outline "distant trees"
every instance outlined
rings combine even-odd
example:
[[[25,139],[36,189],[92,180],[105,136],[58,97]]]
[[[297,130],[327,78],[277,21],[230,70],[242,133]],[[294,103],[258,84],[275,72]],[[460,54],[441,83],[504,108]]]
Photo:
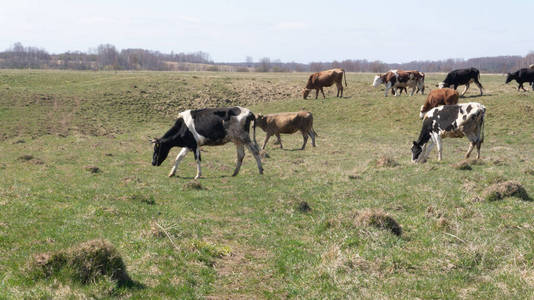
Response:
[[[251,56],[246,56],[244,63],[219,63],[215,64],[208,53],[200,51],[189,53],[182,52],[178,53],[172,52],[168,54],[144,49],[123,49],[119,52],[113,44],[102,44],[86,53],[78,51],[55,54],[49,54],[46,50],[35,47],[26,47],[19,43],[15,43],[12,47],[0,53],[0,68],[42,68],[88,70],[173,70],[196,71],[200,70],[221,71],[233,71],[246,72],[252,70],[259,72],[312,72],[339,67],[351,72],[367,72],[380,73],[390,69],[420,70],[426,72],[447,72],[457,68],[475,67],[486,73],[503,73],[517,70],[534,63],[534,52],[530,52],[525,56],[507,56],[483,57],[467,59],[451,59],[432,61],[414,61],[400,64],[396,63],[386,63],[379,61],[368,61],[364,59],[326,62],[313,62],[306,64],[292,62],[284,63],[277,59],[272,60],[268,57],[262,58],[256,63]]]

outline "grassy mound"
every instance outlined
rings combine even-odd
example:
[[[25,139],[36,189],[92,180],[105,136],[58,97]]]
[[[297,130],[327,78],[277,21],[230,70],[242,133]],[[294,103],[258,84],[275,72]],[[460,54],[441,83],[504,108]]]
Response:
[[[384,229],[390,231],[394,234],[398,236],[402,235],[402,228],[394,218],[384,212],[380,210],[366,210],[362,212],[358,212],[356,220],[357,224],[361,226],[372,226],[380,229]]]
[[[35,255],[29,262],[29,269],[31,273],[37,277],[50,277],[64,271],[73,279],[84,284],[93,282],[103,276],[107,276],[116,281],[118,285],[126,285],[132,282],[126,271],[126,267],[119,253],[111,243],[102,239],[97,239],[82,243],[66,250],[62,250],[51,253],[44,253]]]
[[[505,181],[503,182],[495,183],[484,190],[482,194],[482,198],[487,201],[493,201],[500,200],[506,197],[517,197],[524,200],[531,200],[531,199],[526,191],[520,183],[516,181]]]

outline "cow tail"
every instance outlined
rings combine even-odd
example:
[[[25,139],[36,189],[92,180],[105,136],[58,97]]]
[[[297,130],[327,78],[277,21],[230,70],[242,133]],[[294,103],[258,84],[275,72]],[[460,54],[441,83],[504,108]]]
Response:
[[[345,86],[347,87],[346,74],[344,68],[343,70],[343,74],[345,82]]]
[[[253,122],[253,141],[256,147],[257,146],[258,146],[256,139],[256,119],[253,113],[251,112],[248,117],[249,120]]]

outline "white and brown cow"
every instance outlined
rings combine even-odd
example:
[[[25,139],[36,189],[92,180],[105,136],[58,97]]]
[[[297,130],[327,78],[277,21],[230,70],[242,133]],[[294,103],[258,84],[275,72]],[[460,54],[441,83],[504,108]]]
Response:
[[[444,88],[440,89],[436,89],[431,91],[427,97],[425,103],[421,106],[420,113],[420,117],[422,120],[426,112],[435,107],[443,105],[453,105],[458,103],[459,96],[458,92],[452,89],[448,88]]]
[[[395,96],[400,95],[401,94],[396,92],[397,89],[408,88],[408,87],[412,88],[411,96],[413,96],[416,91],[421,91],[424,95],[424,80],[425,74],[421,72],[417,71],[391,70],[383,74],[375,75],[373,82],[373,86],[377,87],[381,84],[385,84],[386,88],[385,90],[385,94],[386,98],[390,88]]]
[[[309,136],[312,140],[312,146],[315,147],[315,138],[317,135],[313,128],[313,117],[312,113],[305,111],[300,111],[298,112],[287,112],[264,115],[258,114],[254,126],[259,126],[266,134],[265,140],[262,149],[265,149],[267,142],[272,135],[276,136],[280,145],[280,148],[283,148],[280,136],[281,133],[286,134],[291,134],[300,131],[303,137],[303,144],[301,149],[304,150]]]
[[[169,174],[169,177],[174,176],[177,168],[180,162],[190,150],[194,153],[197,166],[197,172],[195,179],[201,177],[201,169],[200,164],[201,158],[200,147],[205,145],[210,146],[222,145],[232,141],[236,145],[237,155],[236,167],[232,176],[236,176],[239,172],[245,154],[244,150],[245,146],[251,151],[256,160],[258,168],[260,174],[264,174],[258,148],[256,143],[251,141],[249,134],[250,122],[255,120],[253,113],[248,109],[241,107],[230,107],[228,108],[209,108],[194,110],[187,110],[180,113],[173,126],[160,138],[153,139],[154,148],[152,165],[156,166],[160,166],[167,156],[171,148],[176,146],[182,148],[176,158],[174,165]]]
[[[418,140],[413,142],[412,150],[412,162],[425,162],[434,144],[436,144],[438,153],[438,160],[442,160],[442,138],[447,137],[461,137],[465,136],[471,142],[465,158],[469,157],[475,145],[477,149],[477,159],[480,159],[480,147],[484,140],[484,120],[486,108],[481,103],[472,102],[470,103],[464,103],[456,105],[449,105],[439,106],[430,110],[425,116],[420,134]]]

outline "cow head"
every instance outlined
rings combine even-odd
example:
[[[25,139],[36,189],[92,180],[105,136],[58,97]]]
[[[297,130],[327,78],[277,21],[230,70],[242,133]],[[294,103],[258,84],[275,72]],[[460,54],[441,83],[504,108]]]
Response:
[[[438,82],[440,83],[436,84],[436,87],[440,88],[440,89],[445,87],[447,88],[450,86],[448,85],[444,82]]]
[[[154,148],[152,164],[154,166],[160,166],[165,159],[166,159],[171,148],[171,144],[167,143],[164,142],[160,139],[155,138],[150,142],[154,144]]]
[[[312,89],[304,89],[303,92],[303,98],[306,99],[307,99],[308,96],[311,90]]]
[[[420,162],[421,160],[421,154],[423,151],[422,147],[418,145],[419,144],[415,141],[413,141],[413,144],[411,149],[412,153],[412,161],[413,163]]]
[[[514,79],[515,79],[515,78],[514,74],[510,73],[507,73],[507,75],[505,83],[507,84]]]
[[[426,113],[422,110],[424,110],[424,106],[426,105],[422,105],[420,109],[420,119],[423,119],[425,114]]]
[[[382,79],[380,75],[375,75],[372,86],[377,87],[381,84],[383,83]]]

